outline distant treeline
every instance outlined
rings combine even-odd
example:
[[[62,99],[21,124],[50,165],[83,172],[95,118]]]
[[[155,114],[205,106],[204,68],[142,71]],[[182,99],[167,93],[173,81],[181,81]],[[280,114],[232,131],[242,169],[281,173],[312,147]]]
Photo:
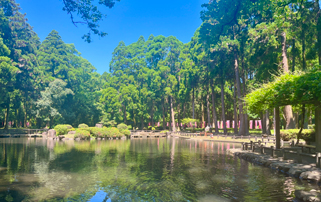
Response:
[[[57,32],[53,30],[42,43],[30,26],[14,1],[1,0],[0,55],[0,124],[4,122],[4,127],[8,127],[8,121],[14,121],[13,127],[25,127],[28,121],[32,127],[51,127],[60,123],[70,124],[76,126],[82,122],[92,126],[99,122],[109,126],[121,123],[140,128],[146,128],[160,122],[159,128],[167,128],[167,121],[172,130],[187,119],[209,124],[218,128],[217,122],[222,120],[226,131],[226,120],[240,121],[239,134],[248,133],[248,123],[250,119],[261,119],[265,128],[267,121],[272,119],[272,113],[267,110],[263,112],[247,111],[242,98],[252,90],[271,80],[281,72],[306,71],[321,64],[321,37],[320,2],[307,0],[299,1],[290,0],[286,1],[276,0],[253,1],[249,0],[240,1],[230,0],[213,1],[203,5],[204,9],[201,13],[203,23],[196,31],[190,42],[185,44],[173,36],[166,37],[150,35],[146,41],[142,36],[134,43],[127,45],[122,41],[114,50],[109,72],[101,75],[95,72],[95,68],[76,50],[73,44],[65,44]],[[285,106],[284,111],[284,128],[297,128],[301,106]],[[239,127],[235,127],[236,133]]]

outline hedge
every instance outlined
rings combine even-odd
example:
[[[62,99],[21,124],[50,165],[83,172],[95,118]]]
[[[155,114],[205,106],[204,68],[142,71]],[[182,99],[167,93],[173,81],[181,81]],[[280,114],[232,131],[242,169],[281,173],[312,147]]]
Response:
[[[77,129],[75,134],[74,138],[80,138],[82,140],[90,139],[90,132],[86,130],[81,129]]]
[[[81,124],[80,125],[79,123],[78,128],[88,128],[88,125],[83,123]]]
[[[56,132],[56,136],[63,135],[67,134],[72,128],[72,127],[71,125],[63,124],[64,125],[60,124],[62,125],[56,125],[54,128],[54,129]]]
[[[297,139],[297,134],[299,133],[299,129],[289,129],[287,130],[281,130],[280,133],[281,139],[285,141],[288,141],[292,139]],[[315,130],[313,129],[303,129],[301,135],[300,139],[302,139],[308,142],[315,141]]]

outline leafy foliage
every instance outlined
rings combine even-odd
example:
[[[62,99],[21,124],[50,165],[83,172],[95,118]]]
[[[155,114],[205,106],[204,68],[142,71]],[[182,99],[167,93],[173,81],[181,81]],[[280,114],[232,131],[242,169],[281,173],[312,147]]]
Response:
[[[75,134],[74,137],[74,138],[78,138],[82,140],[90,139],[90,132],[86,130],[81,129],[77,129]]]
[[[125,124],[121,123],[122,124],[118,124],[117,127],[119,130],[120,131],[127,130],[128,128],[129,127]]]
[[[91,42],[91,33],[93,33],[101,37],[103,37],[107,35],[107,33],[100,31],[99,30],[99,26],[98,22],[102,20],[102,19],[107,16],[101,12],[95,4],[91,1],[82,0],[78,1],[74,0],[63,0],[64,5],[63,10],[67,12],[70,16],[71,20],[74,25],[81,24],[86,24],[88,28],[90,31],[82,37],[85,41],[90,42]],[[116,1],[121,1],[119,0],[99,0],[98,4],[104,6],[108,8],[112,8],[115,4]],[[79,16],[81,20],[82,21],[78,21],[75,19],[75,15]]]
[[[280,130],[281,139],[285,141],[287,141],[292,140],[297,138],[297,134],[299,133],[299,129],[290,129],[286,130]],[[315,141],[315,130],[311,129],[303,129],[301,135],[301,139],[302,139],[308,142]]]
[[[248,94],[245,99],[247,103],[248,109],[256,111],[261,111],[267,109],[290,104],[294,105],[303,104],[315,104],[321,101],[321,92],[320,88],[321,84],[321,71],[318,69],[313,69],[305,73],[286,74],[276,77],[274,81],[263,85],[262,87],[255,90]]]
[[[81,124],[80,125],[79,123],[78,128],[88,128],[88,125],[83,123]]]
[[[72,126],[68,125],[56,125],[54,128],[54,129],[56,132],[56,134],[57,136],[62,135],[66,135],[68,133],[71,128],[72,130]]]

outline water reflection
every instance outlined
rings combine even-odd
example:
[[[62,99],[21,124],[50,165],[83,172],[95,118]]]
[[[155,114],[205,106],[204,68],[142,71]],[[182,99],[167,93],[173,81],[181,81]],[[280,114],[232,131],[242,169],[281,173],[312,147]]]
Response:
[[[240,147],[240,145],[231,143],[199,142],[175,138],[161,139],[148,139],[93,141],[68,141],[60,142],[42,139],[19,139],[0,139],[0,201],[131,201],[285,201],[293,199],[293,191],[298,186],[307,189],[316,188],[311,185],[303,184],[293,179],[274,172],[269,169],[252,165],[245,161],[226,155],[226,149]]]

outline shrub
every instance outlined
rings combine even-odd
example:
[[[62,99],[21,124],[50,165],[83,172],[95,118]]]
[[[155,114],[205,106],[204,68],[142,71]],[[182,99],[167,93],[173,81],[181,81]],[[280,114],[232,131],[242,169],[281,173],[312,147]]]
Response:
[[[164,130],[159,133],[165,133],[170,132],[168,130]]]
[[[122,134],[126,136],[130,136],[130,133],[132,133],[128,130],[125,130],[121,131]]]
[[[78,128],[88,128],[88,125],[83,123],[81,124],[80,125],[79,123]]]
[[[129,130],[132,130],[134,128],[130,125],[129,124],[127,129]]]
[[[93,127],[89,128],[91,135],[96,138],[106,137],[108,133],[107,128],[102,128]]]
[[[308,125],[308,129],[315,129],[315,124],[310,124],[312,125]]]
[[[286,130],[281,130],[280,133],[281,139],[285,141],[288,141],[292,139],[296,139],[297,137],[298,132],[299,134],[299,129],[290,129]],[[315,130],[311,129],[303,129],[301,135],[300,139],[302,139],[308,142],[315,141]]]
[[[74,138],[80,138],[81,140],[85,140],[90,138],[90,132],[89,132],[86,130],[81,129],[77,129],[75,134]]]
[[[63,135],[67,134],[68,132],[68,127],[71,125],[56,125],[54,128],[54,129],[56,132],[56,136]]]
[[[119,131],[127,130],[128,128],[129,127],[125,124],[122,123],[117,125],[117,129],[119,129]]]
[[[111,135],[111,137],[118,137],[122,136],[122,133],[120,133],[119,129],[114,127],[110,128],[108,128]]]

